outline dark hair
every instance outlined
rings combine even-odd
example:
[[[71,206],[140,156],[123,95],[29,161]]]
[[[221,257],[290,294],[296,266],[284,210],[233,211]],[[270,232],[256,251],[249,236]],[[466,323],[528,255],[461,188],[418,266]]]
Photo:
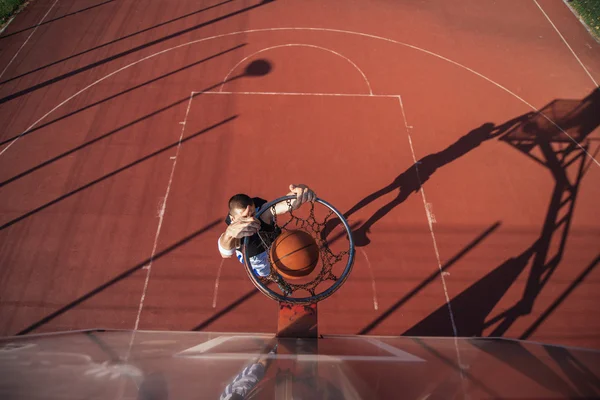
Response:
[[[235,209],[247,209],[245,208],[254,204],[253,200],[248,195],[244,194],[236,194],[230,198],[229,203],[228,202],[230,212]]]

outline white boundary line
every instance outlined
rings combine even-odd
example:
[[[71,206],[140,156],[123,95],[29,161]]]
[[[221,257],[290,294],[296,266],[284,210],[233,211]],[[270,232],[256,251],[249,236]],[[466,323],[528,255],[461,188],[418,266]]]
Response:
[[[357,97],[380,98],[395,98],[399,95],[380,95],[374,94],[352,93],[315,93],[293,92],[253,92],[242,91],[238,92],[234,91],[194,91],[193,94],[203,94],[226,95],[236,94],[239,95],[266,95],[289,96],[314,96],[337,97]]]
[[[15,19],[16,15],[13,15],[7,22],[1,30],[0,28],[0,36],[4,32],[14,19]]]
[[[361,246],[360,248],[361,252],[362,252],[367,264],[367,265],[370,275],[372,285],[373,299],[373,304],[374,310],[378,310],[378,304],[376,286],[375,279],[372,267],[370,261],[366,252]]]
[[[361,395],[360,395],[355,386],[352,382],[353,379],[347,375],[347,371],[345,371],[337,364],[335,370],[337,372],[335,380],[337,388],[341,391],[341,398],[347,400],[362,400],[365,398]]]
[[[58,0],[55,0],[55,1],[46,13],[35,27],[35,28],[27,38],[9,62],[5,67],[3,71],[0,73],[0,77],[1,79],[3,75],[13,62],[21,51],[31,38],[38,28],[43,22],[50,12],[54,7],[57,4]]]
[[[177,162],[177,158],[180,152],[183,137],[190,108],[193,98],[193,94],[191,92],[187,107],[184,120],[181,124],[181,131],[176,151],[175,156],[170,158],[173,160],[171,172],[159,214],[159,219],[149,263],[148,262],[145,281],[139,304],[137,315],[130,342],[126,358],[126,360],[129,358],[136,332],[138,329],[142,311],[151,273],[153,262],[156,252],[159,238],[165,214],[168,199],[172,184]]]
[[[35,122],[28,128],[20,134],[1,151],[0,155],[4,154],[12,145],[49,115],[68,102],[90,88],[110,77],[144,61],[179,48],[206,41],[226,37],[253,33],[287,31],[313,31],[333,33],[339,33],[364,37],[385,41],[419,51],[445,61],[474,74],[501,89],[526,105],[534,111],[539,113],[540,110],[504,86],[496,82],[484,75],[464,65],[431,51],[412,45],[406,43],[383,37],[359,32],[326,28],[294,27],[282,27],[280,28],[264,28],[232,32],[199,39],[171,47],[142,58],[118,69],[93,82],[77,92],[53,108]],[[546,116],[542,115],[573,141],[579,147],[600,167],[600,163],[567,133]]]
[[[279,96],[315,96],[338,97],[374,98],[399,98],[399,95],[384,95],[364,94],[350,94],[328,93],[301,93],[279,92],[224,92],[220,91],[216,92],[213,91],[201,92],[192,91],[191,97],[199,94],[220,95],[256,95]],[[374,310],[378,310],[378,304],[375,280],[371,265],[366,253],[361,247],[361,250],[366,260],[371,278],[373,297],[373,304]],[[212,307],[216,309],[217,294],[221,272],[224,260],[222,260],[218,270],[214,288]],[[239,62],[230,72],[234,70],[239,64]],[[224,84],[229,75],[223,80]]]
[[[598,87],[598,83],[596,81],[571,47],[567,41],[540,5],[537,0],[532,0],[537,6],[543,14],[567,47],[588,76],[594,84],[594,85]]]
[[[409,361],[400,357],[392,356],[365,356],[353,355],[355,356],[339,355],[311,354],[272,354],[244,353],[205,353],[201,354],[189,355],[181,356],[185,358],[212,360],[224,360],[247,361],[261,357],[262,359],[285,360],[295,360],[301,362],[321,362],[342,363],[348,361],[379,362],[392,362],[396,363],[400,362],[407,363],[420,362],[418,361]]]
[[[448,293],[447,286],[442,269],[442,264],[433,228],[433,223],[430,217],[426,197],[419,173],[419,162],[416,156],[413,145],[409,126],[405,118],[405,113],[402,101],[401,96],[398,96],[398,101],[401,108],[407,134],[408,141],[416,171],[417,177],[419,181],[420,192],[432,239],[441,279],[443,286],[445,298],[448,308],[453,331],[455,337],[458,336],[457,328],[455,322],[453,312],[450,303],[450,297]]]
[[[384,337],[374,336],[342,336],[334,338],[339,341],[342,340],[355,340],[361,341],[364,343],[368,343],[382,350],[387,352],[404,361],[421,362],[425,362],[425,360],[419,357],[400,349],[381,340]]]
[[[218,290],[220,279],[222,269],[225,259],[223,258],[219,266],[216,279],[215,280],[214,291],[213,295],[212,308],[216,308],[217,300]]]
[[[255,338],[251,335],[233,336],[222,335],[206,341],[200,344],[181,351],[173,356],[175,357],[182,356],[196,355],[200,353],[204,353],[209,350],[226,342],[232,340],[236,340],[240,338]]]
[[[378,348],[390,354],[389,356],[347,355],[303,354],[272,354],[262,355],[264,358],[273,359],[285,359],[301,361],[341,362],[346,361],[367,361],[414,362],[425,362],[426,360],[381,341],[376,337],[366,338],[353,336],[351,337],[336,337],[335,340],[343,340],[362,341]],[[265,336],[249,335],[242,334],[233,336],[227,335],[220,335],[204,342],[176,353],[173,357],[196,358],[215,360],[223,359],[228,360],[247,360],[255,358],[261,355],[256,353],[224,353],[220,352],[210,353],[206,353],[227,342],[242,339],[265,339]]]
[[[390,353],[399,358],[403,361],[418,362],[425,362],[425,360],[412,354],[384,342],[376,338],[366,337],[365,341],[381,349]]]
[[[391,95],[341,94],[309,93],[249,92],[198,92],[192,91],[192,97],[196,94],[205,94],[228,95],[236,94],[240,95],[268,95],[275,96],[279,95],[288,96],[336,96],[382,98],[396,98],[400,106],[414,163],[416,164],[416,171],[420,183],[420,179],[418,171],[418,163],[415,154],[410,133],[411,126],[407,124],[406,116],[401,97],[400,95]],[[455,339],[458,334],[448,292],[447,285],[442,270],[442,265],[436,240],[433,228],[433,222],[430,213],[423,186],[420,184],[420,191],[424,206],[432,239],[437,262],[443,287],[446,302],[448,309],[454,335]],[[367,261],[372,280],[374,309],[378,310],[374,278],[367,255],[363,249],[363,253]],[[215,307],[216,297],[216,290],[220,273],[219,269],[215,289],[215,297],[213,300],[213,308]],[[457,355],[460,363],[460,356],[457,343],[455,343]]]
[[[438,247],[434,232],[432,219],[430,215],[425,193],[419,173],[419,164],[414,149],[410,132],[411,128],[407,123],[406,116],[401,96],[397,96],[398,100],[403,116],[409,144],[417,176],[419,182],[420,192],[432,240],[439,272],[439,275],[442,283],[446,304],[448,310],[454,336],[454,345],[460,370],[461,382],[463,393],[466,394],[464,383],[465,379],[458,341],[458,333],[449,295],[446,281],[444,276]]]
[[[364,73],[353,61],[341,54],[331,49],[319,46],[307,44],[297,44],[291,43],[289,44],[279,45],[265,48],[254,53],[244,58],[237,63],[229,72],[225,77],[222,82],[219,92],[221,92],[225,84],[234,70],[241,64],[248,59],[256,55],[266,51],[278,48],[289,47],[302,47],[313,48],[323,50],[331,53],[340,57],[344,59],[352,65],[362,76],[367,85],[368,89],[370,95],[374,95],[369,81]]]

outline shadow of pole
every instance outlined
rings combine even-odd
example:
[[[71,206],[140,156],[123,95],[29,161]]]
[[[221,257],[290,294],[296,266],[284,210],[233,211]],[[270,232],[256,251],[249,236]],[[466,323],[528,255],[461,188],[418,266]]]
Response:
[[[75,153],[87,147],[97,143],[111,136],[148,119],[156,116],[179,105],[189,102],[190,97],[189,95],[168,105],[134,120],[93,139],[47,160],[0,183],[0,188],[6,185],[16,181],[55,162]],[[212,88],[219,86],[215,85]]]
[[[600,117],[597,112],[600,107],[600,90],[596,89],[588,96],[581,101],[555,100],[521,126],[510,132],[500,139],[530,157],[537,158],[539,164],[548,168],[554,180],[555,184],[540,236],[531,248],[534,253],[534,257],[522,298],[512,307],[502,314],[501,321],[495,329],[491,332],[489,336],[503,336],[519,317],[530,314],[534,306],[535,301],[543,288],[549,281],[562,259],[570,229],[580,185],[584,175],[589,145],[585,138],[600,124]],[[558,249],[552,254],[551,244],[557,235],[559,240]],[[548,118],[554,121],[562,130],[547,123]],[[536,147],[543,157],[532,154]],[[533,333],[530,328],[529,336]],[[571,130],[571,134],[564,133]]]
[[[574,356],[571,351],[562,347],[545,345],[544,348],[578,390],[580,394],[588,398],[596,398],[600,397],[600,379],[585,365]]]
[[[532,324],[518,339],[524,340],[529,339],[531,336],[539,327],[554,311],[583,281],[594,269],[600,262],[600,255],[598,255],[592,262],[568,287]]]
[[[61,159],[73,154],[78,151],[98,142],[148,119],[156,116],[176,106],[190,101],[190,96],[185,97],[155,111],[145,115],[119,127],[108,132],[78,146],[41,163],[8,179],[0,183],[0,188],[8,184],[26,176]],[[257,60],[250,64],[249,67],[257,63],[268,66],[267,70],[263,65],[262,75],[253,70],[250,71],[246,70],[241,74],[232,77],[225,81],[213,85],[204,89],[200,92],[195,93],[192,97],[196,97],[204,92],[209,91],[224,84],[246,77],[255,77],[267,74],[270,70],[270,63],[265,60]]]
[[[58,122],[111,100],[128,93],[132,92],[149,84],[154,83],[160,80],[173,75],[177,73],[198,65],[216,58],[217,57],[241,48],[247,44],[241,44],[233,47],[177,69],[165,74],[147,81],[115,94],[78,109],[39,126],[27,130],[20,134],[4,140],[0,142],[0,146],[8,143],[18,138],[20,138]]]
[[[221,220],[217,220],[198,231],[156,254],[153,258],[147,259],[90,292],[56,311],[41,320],[17,333],[17,335],[23,335],[31,332],[61,315],[109,287],[129,276],[150,262],[163,256],[217,225]],[[123,171],[147,160],[159,154],[184,143],[200,135],[218,127],[237,118],[237,116],[232,116],[203,130],[187,136],[182,139],[118,169],[95,180],[21,216],[0,227],[0,230],[7,227],[81,191],[86,189],[95,184],[112,177]],[[272,66],[268,61],[260,59],[252,62],[247,66],[243,73],[233,77],[225,82],[230,82],[245,76],[252,77],[259,77],[271,72]],[[237,304],[235,303],[227,309],[233,309],[249,297],[242,297]],[[193,97],[200,96],[204,92],[199,92],[187,97],[188,102]],[[207,91],[224,83],[221,82],[204,90]],[[181,101],[170,105],[172,106],[181,103]],[[256,289],[254,292],[259,293]]]
[[[0,187],[12,182],[46,166],[79,150],[97,142],[124,129],[176,106],[189,101],[193,98],[201,95],[205,92],[215,88],[225,83],[231,82],[242,77],[257,77],[262,76],[270,72],[271,66],[268,61],[260,59],[252,62],[247,67],[244,72],[229,79],[186,97],[158,110],[146,115],[131,122],[59,155],[13,177],[1,183]],[[116,175],[121,172],[166,151],[220,126],[237,118],[237,116],[232,116],[201,131],[191,135],[187,136],[180,141],[175,142],[146,156],[92,181],[57,198],[22,215],[0,226],[0,230],[7,228],[55,204],[96,184]]]
[[[358,229],[354,233],[355,245],[359,247],[368,245],[370,241],[367,235],[373,225],[383,218],[396,207],[404,202],[411,194],[419,191],[421,187],[434,173],[437,169],[450,163],[471,151],[486,141],[499,136],[527,117],[522,115],[499,126],[490,123],[486,123],[464,135],[444,150],[426,156],[422,158],[397,177],[388,185],[372,193],[360,201],[349,210],[343,214],[346,219],[373,202],[393,191],[398,190],[397,197],[389,202],[378,210]],[[322,234],[324,238],[340,223],[339,219],[333,218],[328,223]]]
[[[511,286],[519,275],[525,268],[533,252],[529,251],[517,257],[508,260],[454,298],[449,304],[445,303],[424,319],[402,334],[408,336],[438,336],[445,337],[460,336],[465,337],[482,335],[485,321],[489,314]]]
[[[253,5],[211,20],[174,33],[133,48],[92,63],[34,85],[4,97],[0,99],[0,104],[2,104],[50,85],[92,69],[118,59],[152,46],[208,26],[234,16],[250,11],[259,7],[267,3],[263,2]]]
[[[586,140],[587,136],[600,125],[600,113],[596,113],[600,107],[600,89],[596,89],[582,101],[555,100],[536,114],[529,114],[526,120],[500,138],[548,169],[556,182],[540,236],[530,247],[518,256],[508,260],[420,322],[404,333],[405,335],[428,336],[481,336],[484,329],[498,324],[489,336],[503,336],[517,319],[530,313],[538,296],[551,277],[562,259],[574,211],[578,190],[585,171],[585,165],[589,144]],[[525,270],[532,259],[524,294],[513,307],[490,319],[489,315],[506,292],[514,283],[521,272]],[[456,331],[451,333],[446,326],[451,317],[455,323]],[[553,240],[558,235],[559,240],[557,252],[551,254]],[[527,329],[530,336],[539,324]],[[533,151],[536,147],[543,158],[537,157]],[[453,310],[452,316],[447,313],[449,309]]]
[[[83,333],[87,338],[101,349],[107,355],[111,362],[117,363],[123,361],[116,351],[110,346],[100,338],[98,336],[96,331],[87,331]]]
[[[473,248],[479,244],[488,236],[500,226],[500,222],[497,222],[487,229],[462,250],[444,264],[440,270],[434,272],[410,292],[403,297],[390,307],[372,322],[357,333],[360,335],[364,335],[369,333],[386,319],[394,312],[408,301],[429,284],[439,277],[441,273],[445,272]]]
[[[150,263],[170,253],[174,250],[215,227],[222,221],[219,219],[212,222],[168,247],[158,252],[152,257],[148,258],[91,291],[66,305],[26,328],[17,333],[17,335],[24,335],[30,333],[61,315],[72,309],[101,292],[119,282]]]
[[[413,338],[414,341],[434,356],[459,374],[459,380],[466,378],[486,393],[490,398],[501,399],[502,397],[483,382],[464,369],[457,361],[449,358],[438,351],[421,339],[417,338]],[[464,394],[464,386],[460,385],[460,390],[464,395],[458,398],[469,398],[465,392]],[[455,396],[447,396],[444,398],[457,398]]]
[[[577,394],[573,387],[559,375],[545,362],[541,360],[533,354],[520,342],[511,340],[494,339],[478,339],[468,341],[473,346],[500,361],[512,369],[527,377],[552,392],[561,394],[565,398],[578,398]],[[502,347],[498,346],[498,340],[501,340]]]
[[[81,9],[61,16],[38,24],[33,26],[28,27],[2,36],[0,36],[0,40],[2,40],[26,31],[34,29],[38,27],[46,25],[68,17],[88,11],[92,9],[97,8],[103,5],[114,2],[116,0],[108,0],[82,9]],[[0,83],[1,84],[5,82]]]
[[[109,178],[111,178],[126,170],[152,158],[164,152],[203,134],[234,120],[238,116],[232,116],[201,131],[195,133],[145,156],[114,171],[90,182],[61,196],[18,217],[0,226],[0,230],[5,229],[43,210],[91,187]]]
[[[26,72],[19,75],[3,81],[0,84],[4,84],[42,70],[69,60],[99,49],[119,42],[121,41],[151,30],[191,16],[211,9],[230,2],[234,0],[228,0],[196,11],[170,20],[133,33],[113,40],[64,58]]]
[[[191,331],[200,331],[204,329],[222,317],[226,314],[233,310],[246,301],[251,298],[260,293],[258,289],[254,288],[246,293],[212,316],[203,322],[191,329]],[[267,282],[267,286],[271,285],[271,282]]]

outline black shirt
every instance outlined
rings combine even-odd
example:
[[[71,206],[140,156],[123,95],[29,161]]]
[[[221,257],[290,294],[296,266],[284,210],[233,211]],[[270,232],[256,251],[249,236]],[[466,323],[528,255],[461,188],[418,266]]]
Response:
[[[264,252],[267,250],[258,234],[254,234],[248,238],[247,253],[248,257],[252,257]],[[280,229],[273,224],[267,224],[261,219],[259,219],[261,226],[260,231],[267,245],[269,245],[280,232]],[[255,206],[256,212],[258,215],[260,208],[267,204],[267,201],[258,197],[254,197],[252,200]],[[224,222],[229,226],[231,223],[231,218],[228,214]]]

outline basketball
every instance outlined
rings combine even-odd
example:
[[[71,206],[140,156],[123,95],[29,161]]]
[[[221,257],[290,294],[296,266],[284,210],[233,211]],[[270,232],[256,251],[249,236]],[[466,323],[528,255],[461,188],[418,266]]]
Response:
[[[284,277],[292,279],[308,275],[312,272],[318,263],[319,255],[319,249],[317,244],[313,237],[308,233],[301,230],[284,231],[275,241],[270,248],[271,259],[275,267]]]

